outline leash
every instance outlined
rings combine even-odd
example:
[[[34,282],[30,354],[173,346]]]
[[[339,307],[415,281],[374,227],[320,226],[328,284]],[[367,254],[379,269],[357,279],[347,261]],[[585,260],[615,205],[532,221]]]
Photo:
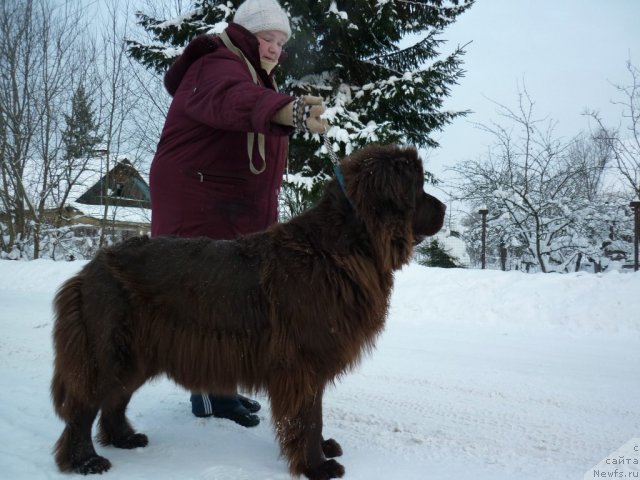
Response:
[[[330,158],[333,165],[333,170],[337,181],[339,185],[345,196],[349,199],[346,192],[344,177],[339,163],[339,159],[333,149],[326,132],[323,134],[324,140],[324,144],[327,149],[329,153]]]

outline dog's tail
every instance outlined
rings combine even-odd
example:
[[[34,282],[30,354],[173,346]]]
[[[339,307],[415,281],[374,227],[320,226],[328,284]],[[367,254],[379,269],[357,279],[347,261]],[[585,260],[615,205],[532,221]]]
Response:
[[[55,411],[62,419],[67,420],[71,419],[71,414],[91,402],[92,387],[95,383],[96,363],[90,348],[86,326],[82,317],[82,291],[83,277],[81,273],[65,282],[58,291],[54,300],[55,320],[53,331],[53,340],[55,356],[54,365],[54,371],[51,386],[51,393]]]

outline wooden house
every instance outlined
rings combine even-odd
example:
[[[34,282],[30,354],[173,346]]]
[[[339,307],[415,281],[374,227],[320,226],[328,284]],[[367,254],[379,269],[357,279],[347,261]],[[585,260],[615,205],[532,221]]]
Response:
[[[151,213],[150,194],[148,182],[128,159],[118,159],[105,175],[106,160],[102,157],[91,160],[71,191],[67,202],[62,213],[62,224],[73,226],[74,231],[81,235],[95,235],[101,227],[108,229],[109,233],[119,238],[126,238],[133,235],[149,233]]]

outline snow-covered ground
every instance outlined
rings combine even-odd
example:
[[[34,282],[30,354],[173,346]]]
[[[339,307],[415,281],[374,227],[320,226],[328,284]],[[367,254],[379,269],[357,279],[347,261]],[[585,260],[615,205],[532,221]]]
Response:
[[[388,323],[375,351],[364,359],[360,367],[340,380],[325,396],[325,435],[336,438],[346,451],[342,459],[348,479],[525,480],[582,479],[586,471],[633,438],[640,437],[640,273],[574,274],[525,274],[514,272],[430,269],[411,264],[398,274]],[[49,383],[52,369],[51,302],[57,286],[85,263],[40,262],[0,261],[0,478],[13,479],[74,478],[58,473],[50,451],[63,426],[53,412],[49,396]],[[283,480],[289,478],[272,433],[268,404],[263,396],[262,425],[248,430],[223,420],[192,417],[187,392],[164,378],[144,386],[135,394],[128,410],[135,427],[149,436],[149,447],[128,452],[96,445],[98,452],[112,460],[113,467],[102,479],[150,479]]]

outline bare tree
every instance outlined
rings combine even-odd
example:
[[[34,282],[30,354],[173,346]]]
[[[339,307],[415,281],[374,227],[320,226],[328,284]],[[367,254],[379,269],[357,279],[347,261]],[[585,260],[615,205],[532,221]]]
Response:
[[[83,47],[81,39],[87,28],[83,10],[73,0],[52,2],[48,0],[4,0],[0,7],[0,123],[3,127],[0,131],[1,178],[0,195],[0,248],[5,251],[21,246],[30,238],[34,244],[34,258],[39,256],[41,226],[46,205],[65,166],[60,162],[60,124],[79,72],[83,71]]]
[[[95,59],[87,65],[85,82],[87,94],[95,108],[95,119],[102,142],[101,148],[106,154],[100,160],[98,176],[105,176],[124,157],[139,168],[142,157],[149,154],[144,149],[145,143],[140,141],[142,130],[149,129],[150,118],[139,113],[141,108],[147,99],[142,89],[145,81],[139,80],[139,71],[144,70],[126,56],[126,39],[129,35],[133,14],[129,0],[111,0],[103,5],[102,16],[98,19],[100,27],[94,38],[93,50]],[[113,226],[117,216],[117,208],[112,200],[114,192],[110,190],[108,184],[104,182],[101,194],[103,206],[98,246],[105,244],[114,234]],[[68,178],[72,181],[78,173],[78,169],[69,169]]]
[[[582,227],[584,218],[597,202],[603,171],[610,158],[608,147],[599,142],[581,137],[567,141],[554,137],[554,122],[534,117],[534,102],[525,90],[519,94],[518,110],[514,110],[499,104],[500,113],[510,127],[497,124],[479,126],[493,136],[495,143],[485,158],[466,162],[452,169],[461,177],[460,198],[471,202],[475,208],[485,204],[489,209],[491,226],[489,240],[504,262],[505,248],[519,256],[522,263],[537,268],[542,272],[566,270],[578,264],[582,253],[599,247],[585,237]]]
[[[170,97],[160,99],[161,77],[128,58],[126,39],[134,33],[129,27],[135,17],[127,0],[111,0],[98,10],[102,17],[92,18],[88,9],[76,0],[5,0],[0,5],[0,253],[37,259],[44,252],[52,252],[51,245],[70,232],[63,229],[53,216],[57,210],[60,219],[71,199],[70,195],[84,173],[94,166],[92,151],[83,151],[82,155],[69,155],[63,138],[73,106],[72,98],[81,85],[95,116],[97,137],[103,139],[99,149],[108,152],[97,175],[106,175],[123,156],[143,172],[146,168],[140,160],[150,157],[155,149]],[[111,192],[105,190],[102,195],[105,204],[98,244],[104,243],[115,219],[116,209],[111,199]]]
[[[607,170],[612,162],[613,156],[611,145],[607,137],[607,132],[602,129],[590,134],[583,133],[576,136],[569,146],[567,161],[576,173],[575,191],[577,198],[584,198],[593,202],[597,201],[603,190]]]
[[[612,103],[622,107],[620,125],[615,128],[607,128],[599,114],[595,111],[587,112],[596,122],[604,137],[609,143],[609,147],[613,153],[613,157],[617,168],[636,198],[640,198],[640,70],[628,60],[626,66],[630,76],[630,83],[626,85],[615,85],[619,98]]]

